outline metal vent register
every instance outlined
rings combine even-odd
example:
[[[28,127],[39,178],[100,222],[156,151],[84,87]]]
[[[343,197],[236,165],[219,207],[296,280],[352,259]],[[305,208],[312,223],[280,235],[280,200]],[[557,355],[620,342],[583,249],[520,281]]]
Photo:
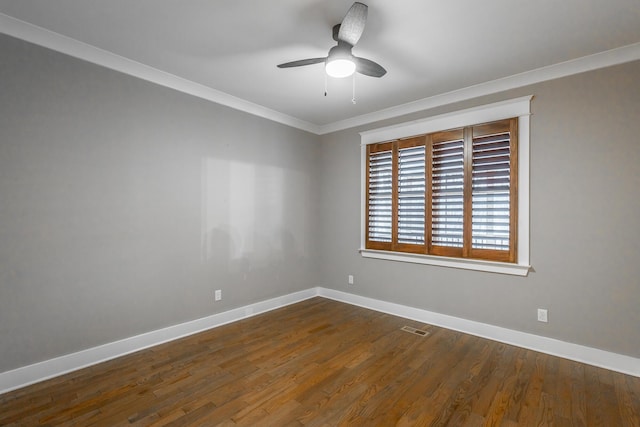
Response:
[[[416,335],[422,336],[426,336],[430,333],[429,332],[411,327],[409,326],[404,326],[400,329],[402,330]]]

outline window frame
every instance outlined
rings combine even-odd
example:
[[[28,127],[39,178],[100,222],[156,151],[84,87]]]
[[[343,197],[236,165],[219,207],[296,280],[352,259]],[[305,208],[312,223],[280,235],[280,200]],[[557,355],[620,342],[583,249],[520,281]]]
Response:
[[[531,95],[413,121],[371,130],[360,133],[361,137],[361,239],[359,251],[363,257],[370,258],[424,264],[523,276],[526,276],[531,267],[529,260],[529,160],[530,106],[533,96]],[[517,117],[518,148],[517,157],[518,178],[517,183],[517,204],[516,209],[517,221],[516,260],[512,263],[469,258],[448,257],[441,255],[427,255],[366,248],[367,204],[367,145],[397,140],[458,128]]]

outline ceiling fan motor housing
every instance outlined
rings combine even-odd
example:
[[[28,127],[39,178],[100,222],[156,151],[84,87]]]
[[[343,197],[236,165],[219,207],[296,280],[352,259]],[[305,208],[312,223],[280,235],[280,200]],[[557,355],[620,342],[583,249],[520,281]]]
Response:
[[[349,60],[353,60],[352,50],[352,46],[347,43],[342,42],[338,42],[338,44],[330,49],[326,61],[327,63],[332,61],[342,59]]]

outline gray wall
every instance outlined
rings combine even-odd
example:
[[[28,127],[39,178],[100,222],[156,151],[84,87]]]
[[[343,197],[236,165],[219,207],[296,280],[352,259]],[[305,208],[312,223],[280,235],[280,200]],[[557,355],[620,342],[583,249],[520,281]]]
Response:
[[[640,79],[640,61],[577,75],[400,118],[326,135],[322,138],[321,261],[323,286],[437,312],[633,356],[640,357]],[[536,95],[532,103],[530,197],[531,230],[530,239],[531,261],[534,271],[527,278],[362,258],[358,253],[360,238],[360,138],[357,132],[468,107],[531,94]],[[536,322],[537,307],[549,309],[549,324]],[[347,286],[347,274],[355,274],[355,286]]]
[[[4,36],[0,36],[0,372],[277,296],[318,285],[317,249],[318,137],[112,71]],[[213,291],[222,288],[224,300],[214,304]]]
[[[4,36],[0,36],[0,372],[317,285],[640,357],[640,141],[639,62],[583,74],[320,137],[223,107]],[[527,94],[534,94],[531,143],[531,260],[535,271],[525,278],[361,258],[357,251],[360,239],[360,131]],[[549,308],[550,323],[542,325],[534,320],[536,307]],[[222,288],[224,301],[213,303],[213,290]],[[346,286],[346,274],[355,274],[356,285]]]

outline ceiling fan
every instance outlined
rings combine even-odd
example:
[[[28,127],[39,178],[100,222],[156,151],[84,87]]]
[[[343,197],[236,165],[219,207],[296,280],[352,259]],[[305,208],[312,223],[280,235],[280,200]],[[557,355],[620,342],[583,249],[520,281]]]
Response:
[[[373,77],[381,77],[386,74],[386,70],[381,66],[375,62],[365,58],[356,57],[352,53],[352,49],[356,44],[363,33],[367,18],[368,6],[359,2],[355,2],[351,7],[340,24],[333,26],[333,39],[337,41],[337,45],[331,48],[328,53],[327,57],[313,58],[300,60],[279,64],[277,68],[287,68],[303,66],[324,62],[326,72],[329,76],[338,78],[347,77],[356,72]]]

